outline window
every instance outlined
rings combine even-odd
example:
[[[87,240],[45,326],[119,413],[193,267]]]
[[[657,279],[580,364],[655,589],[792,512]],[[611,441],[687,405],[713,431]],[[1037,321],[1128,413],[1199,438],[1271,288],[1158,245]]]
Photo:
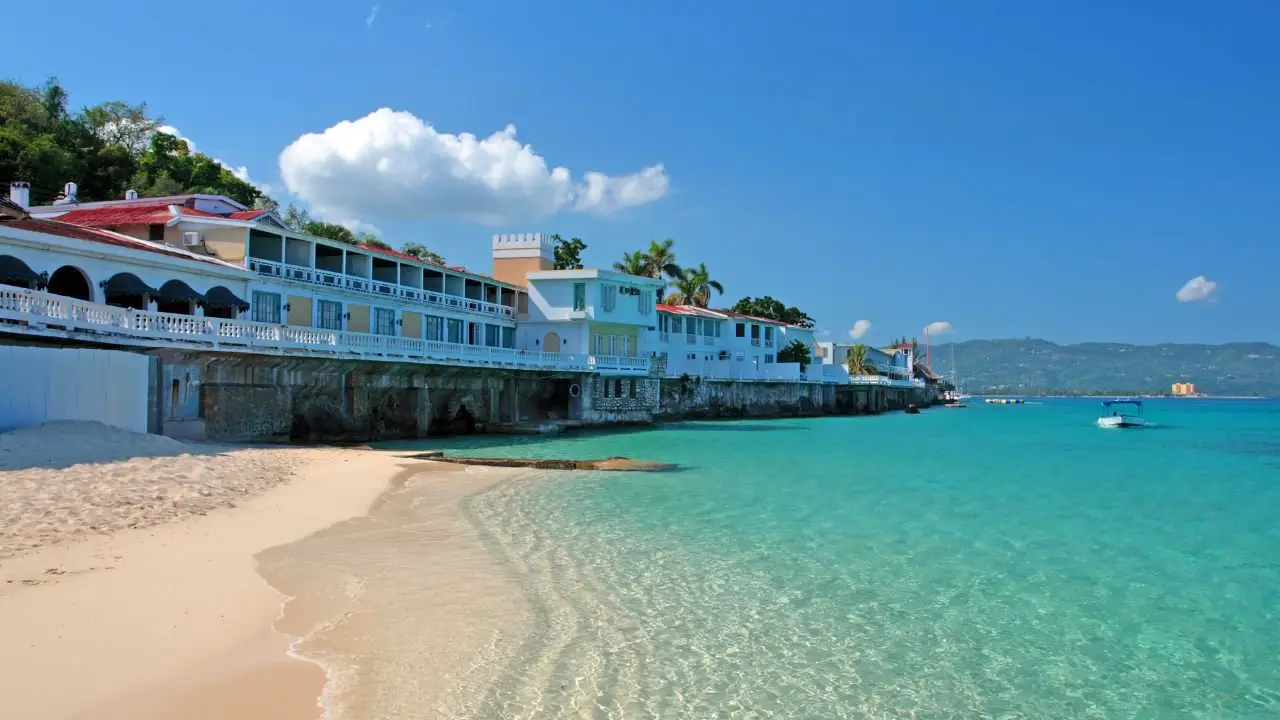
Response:
[[[696,361],[698,357],[697,353],[688,353],[686,357],[687,357],[688,360]]]
[[[252,294],[252,320],[256,322],[281,324],[281,298],[280,294],[255,291]]]
[[[443,339],[443,317],[426,315],[425,320],[426,325],[425,332],[425,339],[432,341],[439,341]]]
[[[574,283],[573,288],[573,311],[585,311],[586,307],[586,283]]]
[[[629,381],[630,385],[629,390],[629,396],[633,399],[637,397],[637,388],[638,382],[633,379]]]
[[[374,308],[374,322],[373,333],[381,335],[395,335],[395,310],[380,308]]]
[[[736,337],[745,337],[745,327],[744,323],[736,323]]]
[[[666,315],[660,314],[658,318],[658,328],[660,332],[669,332],[670,328],[670,318]]]
[[[631,356],[631,340],[630,336],[620,336],[620,354],[624,356]]]
[[[148,240],[155,242],[164,242],[165,238],[165,224],[150,224],[148,227]]]
[[[685,324],[686,328],[686,334],[687,342],[696,342],[696,338],[698,331],[698,325],[701,321],[696,318],[689,318]]]
[[[760,326],[753,324],[751,327],[751,338],[754,340],[759,339],[760,335]]]
[[[612,383],[607,380],[603,380],[604,392],[604,398],[611,398]]]
[[[678,317],[672,317],[670,321],[671,323],[671,332],[678,334],[682,332],[682,318]]]
[[[773,354],[763,356],[765,364],[773,364],[775,359]]]
[[[609,334],[607,337],[607,343],[608,355],[612,356],[617,354],[617,336],[613,334]]]
[[[515,348],[515,328],[511,327],[502,327],[502,347],[507,348]]]
[[[639,314],[643,316],[649,315],[653,308],[653,294],[647,291],[637,291],[637,305]]]
[[[601,305],[603,310],[607,312],[611,312],[615,310],[618,287],[613,285],[601,285]]]
[[[318,301],[317,320],[317,327],[325,329],[336,330],[342,330],[342,304],[338,302],[323,300]]]
[[[702,322],[703,325],[702,330],[703,337],[714,337],[716,324],[712,319],[704,319]]]
[[[622,379],[614,379],[614,393],[615,397],[623,397],[622,384]]]
[[[772,344],[773,339],[773,335],[774,327],[764,327],[764,339],[767,346]]]
[[[448,342],[456,344],[463,344],[463,321],[459,319],[454,319],[450,318],[447,322]]]
[[[598,334],[593,334],[591,338],[591,355],[597,355],[601,354],[602,340],[602,335]]]
[[[484,327],[485,332],[484,343],[486,347],[499,347],[501,343],[501,326],[487,323]]]

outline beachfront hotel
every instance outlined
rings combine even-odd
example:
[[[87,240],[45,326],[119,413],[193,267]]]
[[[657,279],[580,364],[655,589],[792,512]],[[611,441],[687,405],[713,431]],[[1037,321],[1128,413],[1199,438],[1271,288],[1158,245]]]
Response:
[[[14,182],[0,222],[0,331],[5,343],[125,349],[157,360],[143,391],[157,395],[146,428],[195,437],[282,436],[348,417],[343,433],[359,432],[348,420],[357,416],[373,435],[401,425],[414,434],[467,427],[477,418],[494,427],[544,421],[576,421],[591,424],[650,421],[662,411],[664,378],[793,385],[798,407],[836,407],[833,385],[921,390],[910,355],[873,351],[875,374],[849,378],[840,346],[815,342],[813,330],[723,310],[658,304],[663,281],[599,269],[555,270],[553,239],[541,233],[498,234],[492,237],[493,273],[488,275],[368,245],[348,244],[292,231],[272,212],[247,208],[226,197],[196,194],[79,203],[73,182],[53,205],[30,207],[26,183]],[[797,342],[810,353],[810,363],[781,362],[778,353]],[[885,403],[871,397],[843,405],[880,409]]]

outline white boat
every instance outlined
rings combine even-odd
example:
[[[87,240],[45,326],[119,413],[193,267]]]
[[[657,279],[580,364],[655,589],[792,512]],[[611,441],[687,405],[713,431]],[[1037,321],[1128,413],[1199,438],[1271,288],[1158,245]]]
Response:
[[[967,407],[965,401],[969,396],[963,394],[959,389],[956,371],[954,350],[955,346],[954,341],[951,345],[951,384],[953,389],[949,390],[944,393],[944,407],[953,408],[963,408]]]
[[[1103,402],[1104,409],[1111,412],[1105,413],[1097,419],[1097,426],[1104,428],[1121,428],[1144,427],[1145,423],[1143,402],[1139,400],[1112,400]]]

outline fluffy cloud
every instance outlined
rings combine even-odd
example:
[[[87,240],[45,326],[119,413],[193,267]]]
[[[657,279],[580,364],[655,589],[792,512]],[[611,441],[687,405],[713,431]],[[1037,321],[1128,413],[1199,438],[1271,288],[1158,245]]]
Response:
[[[605,214],[651,202],[666,194],[670,182],[661,163],[629,175],[611,176],[596,172],[585,172],[582,182],[575,182],[568,168],[552,167],[528,145],[518,142],[513,124],[483,139],[469,133],[453,134],[441,132],[410,113],[382,108],[358,120],[341,122],[322,132],[303,135],[283,150],[279,159],[281,174],[289,191],[308,203],[316,214],[341,223],[360,216],[396,220],[415,220],[442,217],[455,217],[492,225],[542,218],[564,210]]]
[[[1176,293],[1176,299],[1180,302],[1184,303],[1189,302],[1204,301],[1210,298],[1216,289],[1218,283],[1206,279],[1203,275],[1193,278],[1183,285],[1181,289]]]
[[[371,9],[365,20],[365,23],[368,28],[372,28],[377,18],[380,6],[378,4],[374,4]]]
[[[216,157],[212,158],[215,162],[229,171],[240,180],[255,186],[265,193],[269,193],[269,186],[256,183],[250,177],[247,166],[234,166]],[[171,135],[185,143],[192,154],[198,152],[196,144],[193,140],[183,135],[175,126],[163,125],[156,128],[156,131]]]
[[[853,324],[848,331],[849,338],[856,340],[860,339],[871,329],[871,323],[869,320],[861,319],[853,323]]]
[[[937,336],[953,332],[953,327],[949,322],[943,321],[936,321],[927,325],[924,329],[927,336]]]

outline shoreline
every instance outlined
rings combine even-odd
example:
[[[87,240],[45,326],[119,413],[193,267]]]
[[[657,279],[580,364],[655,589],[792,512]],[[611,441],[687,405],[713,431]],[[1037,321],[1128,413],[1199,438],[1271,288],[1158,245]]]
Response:
[[[327,678],[322,666],[294,652],[295,639],[275,629],[291,602],[258,573],[258,553],[298,541],[348,519],[365,515],[401,475],[421,473],[428,464],[376,449],[289,449],[279,449],[300,462],[295,476],[240,503],[156,525],[42,547],[0,562],[0,682],[0,716],[51,718],[257,718],[283,720],[320,717],[319,698]]]

